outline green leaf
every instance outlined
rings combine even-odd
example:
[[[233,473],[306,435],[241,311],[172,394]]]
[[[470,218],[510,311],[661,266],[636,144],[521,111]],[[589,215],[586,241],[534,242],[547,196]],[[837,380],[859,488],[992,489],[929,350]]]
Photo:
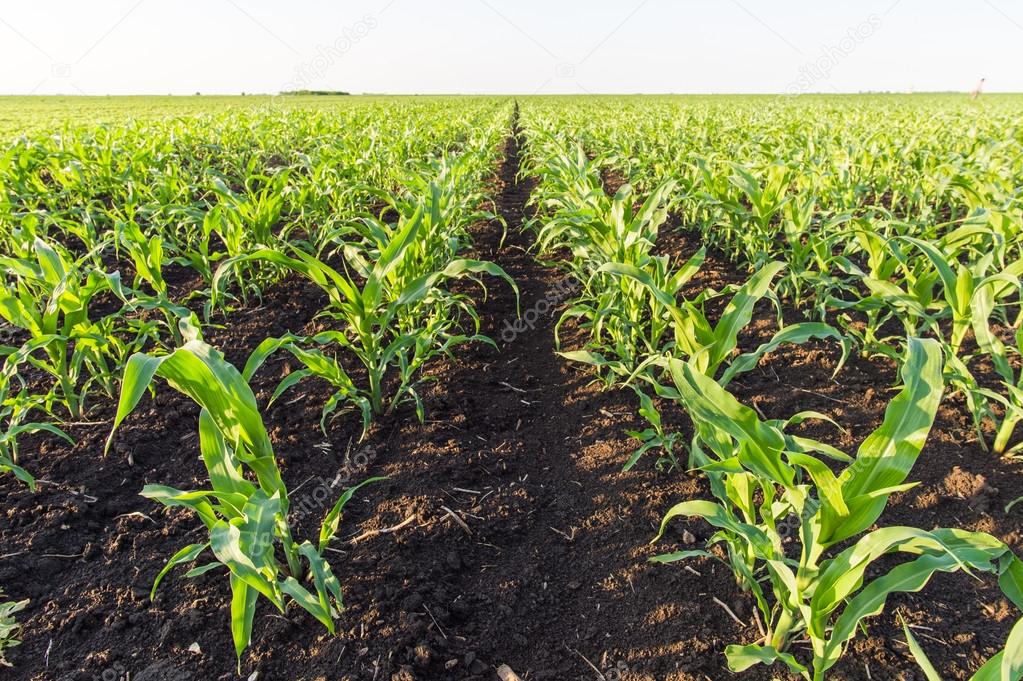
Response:
[[[259,592],[251,588],[248,583],[232,572],[230,576],[230,584],[232,592],[231,609],[231,630],[238,663],[239,675],[241,670],[241,657],[251,641],[253,623]]]
[[[735,376],[755,368],[763,356],[786,344],[802,344],[814,338],[821,339],[830,338],[843,341],[844,337],[830,325],[822,323],[801,323],[788,326],[781,330],[770,340],[751,352],[742,354],[731,362],[719,380],[721,386],[727,386]],[[843,342],[843,354],[840,366],[844,363],[848,348]]]
[[[727,433],[738,443],[737,456],[744,467],[762,477],[788,487],[794,486],[795,471],[783,461],[782,453],[785,448],[785,437],[779,430],[761,421],[753,410],[741,404],[714,380],[694,369],[691,364],[669,359],[669,369],[686,407],[694,421]]]
[[[711,350],[710,367],[718,367],[735,349],[739,332],[750,322],[755,304],[766,295],[775,276],[786,267],[782,262],[772,262],[760,269],[740,288],[727,305],[714,329],[715,342]]]
[[[667,554],[660,554],[649,559],[649,562],[660,564],[668,564],[698,557],[716,558],[713,554],[702,550],[686,550]]]
[[[939,342],[929,339],[910,338],[901,372],[903,389],[888,405],[882,425],[862,442],[854,463],[845,469],[839,479],[843,497],[848,505],[848,514],[822,506],[822,527],[820,539],[822,545],[829,546],[859,534],[877,520],[887,503],[887,495],[876,496],[872,493],[897,487],[903,483],[914,465],[930,431],[944,388],[942,373],[942,350]]]
[[[729,670],[733,672],[743,672],[758,664],[772,665],[776,662],[781,661],[793,672],[806,675],[807,669],[804,665],[800,664],[793,655],[779,651],[769,646],[749,645],[744,646],[736,645],[728,645],[725,651],[728,662]]]
[[[372,477],[346,490],[325,517],[320,529],[318,547],[319,554],[322,554],[335,535],[339,527],[342,510],[358,490],[367,485],[386,480],[386,477]]]
[[[942,679],[933,666],[920,645],[912,634],[908,625],[900,615],[899,619],[902,624],[905,635],[907,639],[907,644],[914,659],[920,667],[928,681],[942,681]]]
[[[209,547],[209,543],[202,544],[191,544],[181,549],[172,556],[157,575],[153,583],[150,594],[150,599],[154,600],[157,589],[164,578],[173,568],[181,564],[194,562],[199,556],[203,552]]]

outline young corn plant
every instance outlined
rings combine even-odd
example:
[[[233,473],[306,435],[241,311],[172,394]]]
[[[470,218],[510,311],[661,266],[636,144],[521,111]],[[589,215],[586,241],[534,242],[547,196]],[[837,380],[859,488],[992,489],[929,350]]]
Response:
[[[211,283],[217,261],[226,254],[216,250],[212,237],[217,233],[217,229],[223,219],[223,206],[214,206],[199,216],[192,217],[187,222],[189,228],[186,233],[179,238],[170,239],[168,261],[188,267],[198,273],[207,285]]]
[[[570,358],[595,365],[611,382],[613,375],[631,372],[649,353],[657,351],[668,329],[666,316],[651,307],[638,284],[615,276],[610,268],[619,265],[645,272],[658,286],[677,292],[697,273],[704,259],[704,251],[700,251],[678,270],[673,271],[668,257],[651,255],[660,227],[667,218],[666,201],[675,184],[669,181],[655,189],[637,211],[634,207],[631,187],[624,185],[612,200],[602,193],[570,211],[564,210],[540,229],[538,241],[542,248],[569,247],[573,253],[572,268],[574,275],[583,285],[583,292],[563,314],[555,328],[556,345],[560,348],[560,328],[569,319],[575,318],[590,333],[589,352],[564,354]]]
[[[863,271],[848,258],[840,258],[847,272],[858,277],[870,293],[847,302],[834,298],[829,302],[837,309],[865,312],[868,324],[857,335],[862,347],[892,357],[896,355],[892,338],[878,338],[877,331],[888,319],[898,319],[907,335],[925,332],[944,340],[950,355],[959,357],[968,332],[972,326],[977,296],[991,294],[996,304],[995,310],[1006,324],[1005,303],[1020,290],[1020,276],[1023,272],[1023,259],[1006,263],[1004,248],[997,245],[1000,240],[985,226],[966,225],[935,241],[900,235],[887,238],[862,226],[857,231],[858,243],[868,257],[868,271]]]
[[[627,379],[652,355],[658,354],[673,345],[674,319],[658,297],[649,295],[647,285],[674,298],[699,270],[705,254],[702,249],[679,269],[672,271],[667,256],[647,258],[644,268],[618,263],[605,263],[586,281],[581,294],[562,315],[555,327],[556,347],[560,348],[560,329],[568,319],[579,319],[581,328],[587,329],[590,334],[586,349],[559,353],[567,359],[593,366],[609,385]]]
[[[209,533],[208,542],[186,546],[174,554],[153,581],[152,598],[163,578],[177,565],[195,562],[209,550],[215,559],[191,570],[186,575],[193,578],[213,570],[226,570],[231,590],[231,630],[240,669],[242,655],[250,643],[254,616],[261,595],[283,613],[290,602],[298,605],[323,624],[332,635],[343,604],[341,586],[323,554],[338,530],[342,509],[359,487],[379,479],[370,479],[348,490],[325,516],[317,542],[295,542],[288,521],[290,499],[253,393],[244,378],[217,350],[204,342],[192,322],[183,320],[181,331],[187,343],[163,357],[135,353],[127,364],[114,424],[106,445],[108,450],[119,426],[134,409],[157,375],[201,406],[199,426],[200,452],[210,478],[210,490],[184,491],[156,484],[146,485],[141,495],[169,507],[182,507],[194,511]],[[279,562],[277,548],[284,555],[285,563]]]
[[[1023,272],[1023,259],[1017,260],[995,272],[991,270],[997,266],[995,250],[980,254],[969,253],[967,264],[960,263],[942,242],[933,243],[911,237],[901,238],[920,250],[932,266],[940,284],[942,302],[938,304],[939,312],[935,315],[941,319],[951,319],[951,330],[947,339],[950,353],[959,355],[968,330],[979,325],[974,322],[975,310],[979,297],[984,296],[983,306],[987,312],[983,323],[989,323],[989,316],[1013,294],[1019,295],[1021,288],[1020,277]]]
[[[520,172],[520,178],[528,175],[539,176],[541,180],[529,203],[538,207],[538,216],[526,224],[536,229],[538,223],[545,222],[539,228],[537,242],[539,251],[543,253],[562,245],[561,231],[572,228],[570,224],[550,226],[544,218],[574,213],[591,202],[606,201],[607,196],[601,183],[599,168],[589,159],[581,143],[572,147],[554,135],[544,134],[531,141],[527,148],[527,158]]]
[[[26,422],[29,414],[32,410],[45,411],[45,401],[43,397],[30,395],[23,386],[16,393],[11,389],[20,379],[17,374],[19,354],[11,348],[12,354],[7,357],[0,375],[0,474],[9,473],[35,491],[35,478],[19,464],[18,439],[26,435],[45,432],[61,438],[70,443],[74,442],[66,433],[53,424],[44,422]]]
[[[398,218],[392,225],[378,218],[363,218],[361,223],[365,232],[362,243],[345,243],[343,249],[346,263],[364,280],[369,279],[380,256],[409,224],[420,221],[415,238],[405,247],[396,264],[384,277],[384,289],[401,291],[425,273],[443,270],[472,244],[468,229],[471,224],[495,219],[503,225],[505,221],[478,207],[486,202],[476,177],[481,172],[472,168],[478,154],[467,154],[454,161],[444,158],[427,163],[405,181],[405,190],[399,194],[381,194],[389,208]],[[445,288],[437,288],[423,303],[405,307],[397,314],[398,326],[402,333],[416,334],[420,328],[438,320],[430,317],[451,318],[463,314],[478,323],[474,305],[468,296],[455,294]],[[431,303],[436,314],[427,313]]]
[[[436,270],[416,271],[401,268],[413,247],[424,222],[421,210],[394,232],[368,271],[361,287],[355,278],[337,271],[315,257],[297,250],[292,257],[273,250],[263,250],[224,262],[214,278],[213,295],[216,301],[232,268],[242,262],[260,260],[291,270],[309,279],[323,290],[329,301],[323,316],[341,324],[344,329],[323,332],[308,340],[319,346],[334,346],[353,354],[366,371],[366,382],[360,386],[350,377],[338,360],[321,351],[300,348],[297,337],[265,340],[248,370],[255,371],[268,355],[279,349],[288,350],[307,367],[297,378],[288,378],[277,394],[305,376],[314,375],[328,380],[338,391],[324,408],[331,411],[344,399],[352,397],[362,410],[364,429],[368,428],[370,419],[394,408],[404,400],[413,400],[422,419],[423,405],[415,388],[417,375],[424,363],[464,342],[480,341],[494,345],[492,340],[478,333],[469,337],[455,332],[459,322],[458,311],[466,311],[468,302],[445,291],[441,284],[454,280],[485,275],[496,276],[506,281],[518,295],[517,286],[501,268],[492,263],[468,259],[452,259]],[[398,386],[390,396],[385,394],[387,377],[394,371],[399,376]],[[472,319],[479,326],[473,310]]]
[[[943,390],[941,345],[933,340],[909,339],[901,375],[904,387],[887,408],[882,425],[864,441],[854,459],[825,444],[785,433],[790,422],[764,421],[691,363],[671,360],[670,368],[680,399],[695,423],[694,449],[700,469],[707,472],[716,501],[692,501],[679,504],[666,513],[657,541],[674,517],[700,517],[718,529],[709,543],[722,544],[739,585],[752,593],[766,633],[756,644],[728,646],[725,653],[731,670],[739,673],[757,664],[781,663],[805,679],[824,680],[866,618],[882,613],[889,594],[922,590],[935,572],[982,571],[996,574],[1005,593],[1018,605],[1023,605],[1023,565],[1003,542],[984,534],[950,529],[927,531],[906,527],[887,527],[863,534],[879,519],[891,494],[914,487],[905,481],[928,436]],[[912,559],[866,581],[866,574],[883,555],[902,554]],[[652,559],[663,564],[711,554],[703,551],[681,551]],[[812,658],[802,660],[790,651],[793,642],[806,638],[812,646]],[[847,464],[837,476],[818,456]],[[786,541],[795,529],[796,547]],[[838,552],[828,551],[844,544],[848,547]],[[795,420],[816,416],[802,413]]]
[[[798,309],[812,304],[819,320],[826,317],[828,299],[837,291],[849,288],[838,270],[839,257],[836,253],[838,246],[845,237],[844,230],[838,228],[849,219],[849,215],[842,215],[823,220],[819,226],[815,226],[814,217],[817,206],[815,197],[809,196],[802,199],[794,199],[784,204],[781,230],[785,239],[785,246],[778,255],[784,257],[787,267],[774,289],[779,297],[788,301]]]
[[[106,292],[127,300],[117,273],[109,274],[82,265],[82,259],[76,260],[63,248],[36,237],[33,246],[33,258],[0,257],[0,265],[11,273],[0,291],[0,316],[16,327],[28,332],[30,338],[19,351],[23,359],[55,379],[54,396],[67,410],[72,420],[83,417],[85,399],[92,385],[98,383],[111,397],[114,393],[118,346],[110,342],[109,327],[90,318],[90,306],[95,298]]]
[[[285,209],[288,175],[286,171],[270,177],[255,172],[251,160],[247,166],[244,186],[235,191],[220,177],[212,178],[213,194],[219,199],[209,210],[203,221],[203,238],[183,255],[202,271],[209,271],[213,260],[225,257],[234,258],[261,250],[280,248],[287,240],[287,234],[275,234],[274,230],[281,221]],[[250,294],[260,296],[264,287],[276,277],[277,269],[264,262],[240,261],[234,273],[241,297],[246,302]],[[209,256],[209,234],[216,234],[223,245],[224,252]]]
[[[224,225],[237,244],[250,244],[253,249],[272,245],[276,237],[273,231],[280,221],[285,210],[289,175],[287,171],[277,173],[270,177],[255,172],[254,166],[250,163],[244,183],[244,188],[238,191],[233,190],[222,178],[213,177],[213,191],[219,200],[219,205],[224,208]]]
[[[1012,443],[1016,428],[1023,419],[1023,372],[1017,372],[1013,359],[1020,356],[1020,350],[1023,346],[1023,329],[1017,329],[1014,334],[1014,342],[1006,345],[991,328],[990,318],[995,307],[995,295],[991,287],[986,287],[977,292],[972,301],[972,320],[974,335],[978,348],[978,355],[990,360],[1001,383],[1001,392],[980,386],[967,366],[967,362],[955,356],[949,357],[951,384],[964,394],[967,405],[971,413],[980,442],[998,456],[1016,457],[1023,448],[1023,442]],[[988,444],[984,426],[985,422],[993,422],[995,433],[993,439]],[[999,406],[998,412],[994,408],[995,404]]]
[[[756,173],[737,164],[732,165],[734,173],[728,181],[741,192],[741,201],[730,206],[730,215],[742,221],[734,236],[742,243],[745,258],[754,263],[767,262],[777,251],[778,234],[781,230],[781,216],[791,197],[786,194],[794,174],[791,168],[781,163],[775,163]]]
[[[843,353],[835,372],[842,367],[849,351],[849,343],[837,330],[822,322],[806,322],[785,326],[766,342],[751,351],[736,355],[739,334],[750,322],[755,305],[770,293],[771,282],[784,268],[783,263],[771,263],[752,276],[745,284],[737,288],[715,325],[710,322],[705,311],[705,304],[714,293],[707,290],[694,301],[678,300],[672,290],[660,286],[648,273],[636,268],[614,263],[600,269],[631,283],[642,301],[650,321],[636,327],[653,329],[657,343],[650,342],[643,348],[644,358],[632,367],[590,349],[562,354],[568,358],[612,371],[628,386],[638,379],[650,385],[659,396],[678,399],[677,391],[662,385],[662,375],[674,360],[681,359],[725,387],[738,375],[755,368],[762,357],[786,344],[802,344],[812,339],[832,339],[841,342]],[[677,435],[665,433],[653,401],[645,400],[640,413],[651,425],[646,430],[629,434],[643,443],[625,465],[625,470],[631,469],[645,452],[655,449],[664,450],[672,462],[679,440]],[[698,267],[698,261],[691,261],[677,276]]]
[[[175,347],[184,343],[179,331],[178,319],[192,315],[188,309],[171,301],[169,288],[162,273],[165,261],[164,240],[157,234],[147,239],[136,222],[125,222],[117,226],[119,244],[122,250],[128,254],[134,266],[135,274],[130,299],[126,299],[126,311],[156,311],[162,319],[160,324],[126,318],[125,323],[133,330],[137,340],[147,336],[169,347]],[[143,292],[142,287],[147,286],[150,292]]]
[[[688,359],[702,374],[717,378],[720,369],[727,363],[727,367],[718,380],[725,387],[736,375],[754,368],[761,357],[787,343],[799,344],[814,338],[829,338],[843,340],[842,335],[827,324],[815,322],[800,323],[784,327],[769,341],[752,351],[733,358],[739,334],[750,322],[755,304],[770,294],[772,281],[785,267],[783,263],[773,262],[763,267],[738,289],[724,309],[716,324],[710,323],[704,307],[712,292],[705,292],[693,302],[676,300],[675,295],[658,287],[648,274],[636,268],[617,264],[603,266],[604,271],[638,283],[641,291],[649,298],[649,306],[665,318],[673,335],[673,341],[666,346],[663,353],[671,357]],[[664,363],[662,356],[652,356],[633,375],[638,375],[649,366]]]
[[[758,169],[730,161],[724,162],[719,159],[697,157],[693,163],[694,180],[688,198],[701,204],[699,223],[711,243],[725,250],[736,259],[744,259],[758,266],[778,255],[779,232],[782,228],[782,214],[792,197],[787,194],[794,175],[793,169],[777,161]]]
[[[1023,258],[1003,265],[1004,255],[999,248],[993,247],[982,253],[977,253],[974,247],[960,245],[966,240],[990,235],[988,228],[966,225],[935,243],[911,237],[898,237],[902,241],[911,244],[923,254],[923,262],[932,268],[933,273],[923,279],[940,286],[939,294],[926,293],[918,302],[921,309],[927,301],[932,333],[944,340],[949,384],[964,395],[981,443],[988,446],[984,431],[985,421],[994,422],[996,433],[989,448],[999,455],[1012,455],[1022,444],[1011,449],[1010,443],[1015,427],[1023,416],[1023,393],[1011,361],[1009,350],[992,329],[994,323],[1011,324],[1005,309],[1019,302]],[[989,358],[1002,383],[1003,393],[980,387],[968,367],[977,358]],[[963,355],[964,342],[972,329],[978,350],[968,356]],[[991,407],[1000,404],[1001,418]],[[983,243],[993,245],[988,238]],[[1017,349],[1020,337],[1017,332]]]
[[[5,601],[6,595],[0,588],[0,666],[7,667],[13,666],[6,658],[6,652],[19,645],[21,642],[18,638],[21,628],[14,616],[25,609],[29,602],[28,600],[16,601]]]
[[[844,256],[838,259],[839,268],[862,285],[866,292],[863,296],[853,289],[842,290],[843,296],[833,295],[827,300],[826,308],[841,311],[840,321],[846,334],[854,339],[864,356],[878,354],[894,360],[898,359],[898,346],[904,337],[940,331],[939,320],[932,306],[935,302],[934,286],[939,280],[938,274],[922,258],[912,257],[899,239],[889,239],[879,226],[858,220],[851,230],[859,258],[866,267],[861,267],[856,258]],[[887,322],[894,320],[901,324],[903,334],[881,335]],[[857,323],[848,315],[849,311],[863,314],[862,323]]]

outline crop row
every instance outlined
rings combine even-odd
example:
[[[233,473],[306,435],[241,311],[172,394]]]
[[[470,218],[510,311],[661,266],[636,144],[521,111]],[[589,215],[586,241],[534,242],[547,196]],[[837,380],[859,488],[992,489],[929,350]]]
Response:
[[[990,535],[951,528],[876,527],[891,496],[915,486],[909,480],[946,393],[960,397],[975,421],[979,440],[999,456],[1011,456],[1023,447],[1014,430],[1023,414],[1018,372],[1021,251],[1019,120],[1003,116],[963,138],[948,131],[968,115],[945,112],[928,122],[918,112],[901,125],[878,112],[738,108],[697,110],[676,104],[650,112],[587,99],[583,104],[534,107],[524,119],[528,172],[538,176],[534,230],[538,251],[569,271],[583,292],[569,304],[557,327],[572,320],[587,333],[585,347],[562,355],[590,367],[610,387],[632,387],[650,428],[634,435],[643,443],[626,468],[654,449],[668,462],[706,475],[714,500],[684,501],[665,513],[660,535],[678,517],[702,519],[715,529],[706,548],[660,555],[653,560],[667,564],[706,556],[722,560],[755,602],[760,640],[727,646],[726,657],[731,671],[778,663],[808,679],[824,679],[866,619],[882,612],[891,593],[919,591],[937,572],[993,572],[1007,598],[1023,609],[1023,565],[1006,544]],[[781,345],[812,340],[868,356],[883,356],[900,367],[900,383],[880,425],[852,455],[789,430],[808,419],[835,423],[821,413],[803,412],[769,421],[728,393],[729,382]],[[710,247],[750,272],[747,282],[687,298],[684,289],[701,268]],[[657,253],[658,236],[670,212],[699,235],[705,246],[684,262]],[[1017,679],[1023,671],[1023,625],[1020,619],[1002,650],[977,671],[975,679]],[[762,299],[777,307],[779,329],[767,343],[740,355],[736,340]],[[693,423],[690,439],[664,426],[658,408],[679,404]],[[907,626],[910,649],[930,679],[939,678]],[[628,182],[610,197],[603,182],[611,171],[641,187],[639,196]],[[785,325],[786,311],[799,312],[805,321]],[[813,655],[797,653],[796,642],[808,642]],[[908,557],[894,566],[883,557]]]
[[[223,570],[232,592],[231,628],[240,665],[260,596],[281,610],[295,603],[333,632],[343,593],[324,553],[339,527],[342,509],[364,482],[347,490],[327,513],[315,538],[299,542],[293,535],[289,517],[290,499],[249,381],[272,354],[286,351],[302,365],[275,389],[272,400],[308,377],[324,379],[336,390],[323,407],[323,429],[334,415],[356,412],[367,430],[374,419],[408,401],[424,416],[417,388],[429,363],[469,342],[494,342],[481,334],[473,299],[450,284],[495,277],[516,291],[514,282],[495,264],[463,257],[471,242],[469,225],[489,217],[487,189],[511,113],[508,104],[490,101],[471,107],[394,105],[350,110],[345,113],[236,114],[17,140],[0,158],[0,237],[5,271],[0,306],[10,343],[2,348],[0,467],[34,488],[29,462],[19,461],[18,438],[40,430],[69,440],[66,424],[90,417],[93,397],[119,399],[107,450],[121,425],[159,378],[200,405],[199,449],[209,477],[209,489],[181,490],[150,483],[141,495],[166,506],[190,509],[208,530],[208,541],[178,549],[155,579],[152,592],[174,567],[199,562],[186,577]],[[328,303],[319,314],[324,330],[308,338],[292,334],[263,341],[240,371],[204,340],[203,330],[286,275],[301,276],[324,291]],[[14,629],[3,629],[5,646]]]

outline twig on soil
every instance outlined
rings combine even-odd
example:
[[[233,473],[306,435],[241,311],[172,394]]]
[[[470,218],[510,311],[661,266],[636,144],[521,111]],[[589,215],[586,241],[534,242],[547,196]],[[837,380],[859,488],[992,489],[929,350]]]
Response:
[[[722,601],[716,597],[712,597],[712,600],[725,610],[726,613],[739,625],[743,627],[748,625],[738,618],[731,608]]]
[[[465,532],[471,536],[473,534],[469,526],[452,510],[445,506],[441,506],[441,509],[447,513]]]
[[[563,537],[570,542],[574,541],[575,528],[571,528],[572,534],[570,535],[566,533],[551,526],[550,529]]]
[[[453,491],[474,495],[482,495],[484,492],[474,490],[456,487],[453,487],[452,490]]]
[[[317,476],[313,475],[308,478],[294,489],[289,492],[290,496],[294,497],[298,491],[302,489],[302,488]]]
[[[415,520],[415,515],[412,515],[400,523],[391,527],[380,529],[368,530],[349,540],[348,544],[354,544],[361,541],[381,535],[393,533],[407,526]]]
[[[756,625],[762,638],[766,639],[767,635],[763,625],[760,618],[758,611],[754,608],[753,614],[753,618]]]
[[[522,394],[526,394],[528,391],[513,386],[506,382],[502,381],[499,384],[515,392]]]
[[[137,517],[145,519],[155,523],[156,521],[149,516],[143,513],[137,511],[119,515],[114,517],[114,520],[131,517]]]
[[[908,625],[910,629],[915,629],[920,637],[925,638],[940,644],[943,646],[948,646],[947,642],[935,637],[925,633],[918,630],[925,629],[933,630],[926,627],[922,627],[915,625]]]
[[[83,553],[67,555],[68,554],[44,554],[40,557],[47,558],[70,559],[75,559],[84,557],[84,551]]]
[[[443,629],[427,606],[424,604],[423,606],[427,613],[430,617],[433,622],[437,627],[438,630],[444,638],[444,640],[448,638],[446,634]]]
[[[842,400],[828,396],[823,394],[800,388],[792,387],[794,386],[787,386],[796,391],[812,395],[820,398],[840,404],[849,404],[848,401]]]
[[[84,493],[84,491],[78,491],[74,489],[69,489],[68,491],[72,496],[81,497],[88,503],[94,503],[98,501],[98,497],[92,496]],[[67,486],[64,483],[60,483],[40,478],[36,478],[36,484],[48,484],[58,488]]]
[[[579,651],[571,648],[566,645],[565,646],[566,649],[580,657],[595,673],[601,681],[607,681],[606,677],[596,666]]]

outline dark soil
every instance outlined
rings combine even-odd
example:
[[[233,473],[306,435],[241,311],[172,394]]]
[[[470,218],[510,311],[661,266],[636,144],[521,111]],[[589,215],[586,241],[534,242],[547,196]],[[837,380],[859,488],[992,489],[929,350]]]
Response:
[[[738,590],[726,566],[708,559],[657,567],[646,561],[657,552],[699,547],[711,532],[700,523],[676,524],[658,547],[648,546],[663,514],[676,502],[709,495],[700,476],[655,470],[652,457],[627,474],[620,469],[636,445],[624,431],[642,428],[631,391],[603,391],[585,372],[554,354],[552,331],[565,281],[557,270],[540,265],[529,252],[530,237],[518,231],[532,183],[517,183],[518,143],[512,137],[497,182],[498,207],[511,229],[502,247],[497,224],[476,228],[476,256],[495,260],[518,282],[526,325],[516,323],[516,300],[507,287],[494,283],[479,306],[484,332],[499,340],[500,352],[481,344],[459,349],[457,362],[436,364],[423,394],[428,421],[421,425],[408,408],[381,420],[361,446],[357,416],[340,417],[325,437],[319,430],[319,411],[328,394],[318,383],[304,383],[266,411],[266,422],[296,507],[300,537],[309,537],[342,488],[330,481],[352,482],[383,473],[390,480],[363,489],[350,506],[330,557],[345,591],[347,609],[334,637],[296,607],[281,615],[262,602],[240,678],[367,681],[494,680],[496,667],[506,663],[527,681],[577,679],[700,680],[726,678],[724,646],[758,639],[749,598]],[[88,425],[73,427],[74,448],[43,438],[27,440],[23,463],[41,479],[37,494],[0,477],[4,508],[0,530],[0,582],[14,599],[29,598],[22,645],[12,650],[4,679],[214,680],[238,678],[229,631],[229,588],[220,570],[189,580],[178,569],[162,586],[154,603],[147,598],[153,578],[173,551],[204,536],[199,520],[183,510],[167,511],[137,495],[146,482],[197,490],[207,486],[197,447],[197,408],[162,384],[154,401],[147,398],[119,433],[109,457],[101,457],[114,405],[98,404]],[[922,594],[898,596],[854,643],[832,679],[919,679],[906,651],[895,613],[922,627],[919,639],[947,679],[964,679],[1002,645],[1017,614],[990,580],[955,575],[936,578]],[[912,477],[923,484],[893,499],[883,523],[985,530],[1023,550],[1018,522],[1003,506],[1023,493],[1023,470],[982,453],[963,410],[948,400]],[[832,380],[838,350],[826,342],[779,350],[731,386],[738,397],[772,419],[810,408],[830,414],[849,431],[809,424],[802,431],[851,452],[881,420],[896,377],[892,365],[855,358]],[[234,314],[206,337],[239,366],[263,337],[315,328],[323,295],[303,281],[289,278],[268,292],[261,306]],[[748,274],[715,255],[692,284],[693,290],[744,280]],[[253,383],[263,403],[292,364],[270,360]],[[765,306],[741,341],[747,350],[772,334],[773,312]],[[681,231],[666,238],[665,250],[686,258],[699,244]],[[782,671],[758,668],[740,678],[777,679]],[[685,417],[666,406],[665,417],[687,429]],[[579,330],[565,328],[566,344],[580,343]],[[349,541],[358,535],[404,524],[400,529]],[[723,606],[747,624],[739,627]]]

